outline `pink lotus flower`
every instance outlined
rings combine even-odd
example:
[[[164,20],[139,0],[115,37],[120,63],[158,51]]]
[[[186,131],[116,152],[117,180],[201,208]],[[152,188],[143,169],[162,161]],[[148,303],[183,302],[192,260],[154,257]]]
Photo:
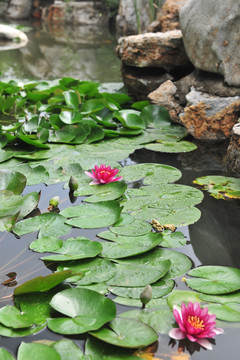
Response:
[[[177,340],[181,340],[187,337],[191,342],[196,342],[208,350],[212,350],[212,346],[207,338],[211,338],[218,334],[223,333],[223,329],[215,328],[216,322],[215,323],[216,315],[209,315],[207,306],[203,310],[200,306],[198,302],[193,303],[189,301],[187,308],[183,302],[180,310],[179,306],[174,306],[173,311],[174,316],[179,328],[174,328],[169,332],[169,336]]]
[[[121,180],[122,178],[123,177],[119,177],[115,178],[116,174],[120,171],[117,169],[112,169],[110,166],[106,167],[106,165],[102,164],[101,163],[100,169],[96,164],[95,166],[95,170],[93,169],[91,170],[92,172],[85,171],[85,174],[94,179],[90,184],[91,185],[104,184]]]

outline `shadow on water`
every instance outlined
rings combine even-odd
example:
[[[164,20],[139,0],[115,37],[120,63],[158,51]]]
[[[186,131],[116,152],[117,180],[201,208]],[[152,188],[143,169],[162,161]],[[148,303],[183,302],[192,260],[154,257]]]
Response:
[[[120,63],[115,54],[115,38],[109,31],[102,32],[98,30],[89,32],[89,29],[53,28],[47,29],[39,26],[33,28],[28,34],[30,42],[24,49],[0,52],[0,64],[2,77],[22,79],[26,78],[51,79],[66,76],[70,76],[86,80],[91,80],[103,82],[120,82]],[[203,202],[197,206],[202,212],[201,218],[197,223],[187,227],[180,228],[189,241],[187,245],[177,250],[182,252],[189,256],[195,266],[204,265],[220,265],[240,267],[240,257],[239,225],[240,221],[239,202],[233,200],[229,201],[217,200],[211,197],[205,192]],[[37,238],[37,232],[17,238],[12,233],[0,233],[0,279],[2,283],[9,279],[8,273],[16,273],[16,279],[8,286],[0,285],[0,306],[7,304],[12,304],[12,295],[14,287],[34,277],[52,273],[38,257],[42,256],[28,249],[28,244]],[[181,155],[158,153],[144,149],[135,151],[129,159],[123,160],[122,164],[154,162],[174,166],[183,172],[179,183],[193,186],[192,182],[196,177],[213,174],[218,175],[228,175],[224,169],[223,159],[226,149],[226,144],[219,146],[208,146],[199,144],[198,149],[192,153],[180,154]],[[218,338],[212,352],[201,349],[194,344],[176,344],[166,335],[160,335],[158,345],[152,347],[152,356],[157,359],[168,360],[221,360],[225,359],[234,360],[238,358],[240,329],[229,323],[225,329],[224,335]],[[73,199],[69,198],[69,191],[63,189],[63,183],[49,186],[42,185],[27,187],[23,193],[41,190],[42,194],[39,204],[39,212],[46,212],[50,198],[56,195],[60,196],[59,210],[62,210],[72,204]],[[64,338],[48,330],[44,330],[36,335],[22,338],[9,338],[1,337],[0,345],[11,350],[15,355],[21,341],[29,342],[41,339],[58,340]],[[96,230],[74,229],[63,238],[85,236],[96,241]],[[83,348],[85,337],[81,336],[68,337],[74,340]],[[178,289],[186,289],[186,284],[177,278],[176,285]],[[129,307],[119,305],[118,312],[128,311]],[[81,199],[77,198],[73,205],[79,204]]]

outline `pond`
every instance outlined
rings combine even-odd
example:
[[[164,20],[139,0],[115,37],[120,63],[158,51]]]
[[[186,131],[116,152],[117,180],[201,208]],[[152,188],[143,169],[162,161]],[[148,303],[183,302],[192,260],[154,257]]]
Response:
[[[120,63],[114,52],[116,42],[114,36],[108,31],[88,32],[84,29],[77,29],[56,27],[46,28],[38,24],[23,23],[32,28],[28,33],[29,41],[28,45],[22,49],[0,52],[0,63],[2,79],[40,79],[50,80],[65,77],[70,77],[82,80],[110,83],[116,83],[114,88],[119,89],[121,80],[120,71]],[[216,199],[204,191],[204,200],[195,206],[201,211],[201,216],[198,221],[188,226],[178,226],[177,231],[181,231],[187,240],[186,244],[180,247],[173,247],[169,249],[187,255],[191,260],[193,268],[203,265],[212,265],[239,268],[240,264],[239,220],[240,222],[239,200],[230,200]],[[225,171],[223,158],[226,151],[226,144],[216,145],[206,145],[193,141],[199,146],[196,150],[184,153],[173,154],[148,150],[144,146],[127,151],[129,155],[118,160],[123,167],[138,164],[164,164],[178,169],[183,175],[175,183],[194,187],[193,182],[196,178],[208,175],[216,175],[231,176]],[[40,260],[42,255],[29,249],[29,244],[37,239],[37,231],[18,236],[11,232],[0,232],[0,272],[1,284],[10,278],[6,275],[16,273],[11,283],[0,285],[0,301],[1,307],[8,304],[13,305],[12,295],[15,288],[29,280],[41,275],[45,276],[52,273],[51,265]],[[240,322],[219,322],[218,326],[224,328],[224,334],[216,337],[212,352],[208,351],[193,343],[187,343],[179,345],[166,334],[159,335],[158,341],[148,348],[146,353],[142,351],[138,352],[137,357],[145,359],[184,359],[219,360],[229,358],[236,359],[239,352],[238,340],[240,333]],[[23,191],[23,195],[41,191],[41,196],[37,207],[36,214],[48,213],[49,199],[56,195],[60,196],[59,211],[82,204],[83,196],[73,197],[68,188],[64,188],[64,182],[54,183],[47,186],[43,184],[27,186]],[[9,350],[16,356],[18,347],[22,341],[29,342],[44,339],[58,341],[64,336],[45,329],[36,334],[21,338],[1,337],[0,345]],[[107,225],[99,230],[94,228],[89,229],[73,227],[70,232],[62,236],[63,241],[73,237],[83,236],[89,239],[104,242],[95,235],[108,229]],[[64,337],[73,340],[84,350],[87,334],[81,335],[67,335]],[[190,290],[182,275],[174,278],[175,284],[174,290]],[[116,304],[118,314],[134,309],[139,307]],[[119,347],[119,357],[106,357],[109,359],[132,358],[122,354]],[[133,189],[142,186],[141,182],[137,181],[132,184]],[[110,294],[109,298],[114,299],[116,295]],[[128,142],[125,148],[131,147]],[[235,313],[239,317],[239,311]],[[86,164],[89,159],[85,158]]]

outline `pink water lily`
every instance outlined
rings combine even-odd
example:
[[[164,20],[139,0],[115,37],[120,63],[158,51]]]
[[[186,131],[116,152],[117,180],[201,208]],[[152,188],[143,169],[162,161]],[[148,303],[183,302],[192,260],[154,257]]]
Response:
[[[103,164],[101,164],[99,168],[96,164],[95,167],[95,169],[90,170],[93,172],[85,171],[85,174],[94,179],[90,184],[91,185],[104,184],[121,180],[123,178],[121,177],[115,177],[116,175],[119,171],[117,168],[113,169],[112,170],[111,166],[107,166]]]
[[[181,308],[174,306],[173,311],[174,316],[179,328],[174,328],[169,332],[169,336],[176,340],[181,340],[187,338],[192,342],[196,342],[208,350],[212,350],[212,345],[207,338],[212,338],[216,335],[223,333],[223,329],[215,327],[216,323],[215,320],[217,315],[208,315],[208,308],[206,307],[202,309],[198,302],[193,303],[189,301],[187,308],[183,302]]]

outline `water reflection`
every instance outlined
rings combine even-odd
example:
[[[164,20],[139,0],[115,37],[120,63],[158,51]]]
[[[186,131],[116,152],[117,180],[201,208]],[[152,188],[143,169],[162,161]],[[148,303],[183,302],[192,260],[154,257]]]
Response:
[[[0,70],[4,78],[19,79],[27,78],[46,79],[51,79],[60,78],[64,76],[73,77],[83,80],[90,80],[102,82],[120,82],[120,60],[115,56],[116,39],[107,28],[79,27],[64,26],[60,24],[55,24],[50,26],[31,24],[32,30],[27,33],[29,40],[27,46],[20,49],[5,51],[0,52]],[[24,24],[29,26],[29,22]]]

